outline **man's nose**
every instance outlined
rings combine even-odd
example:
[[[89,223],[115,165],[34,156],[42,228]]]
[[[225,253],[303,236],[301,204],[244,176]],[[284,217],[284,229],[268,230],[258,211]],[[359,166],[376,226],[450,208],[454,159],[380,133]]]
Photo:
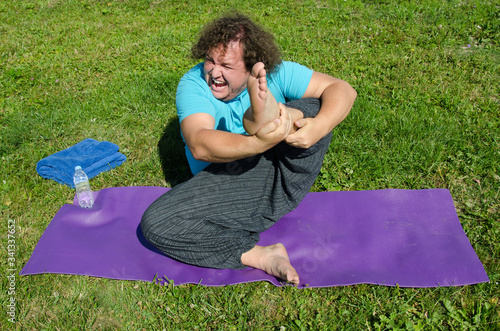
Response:
[[[219,78],[222,74],[222,67],[219,65],[214,65],[214,66],[211,73],[212,77],[217,78]]]

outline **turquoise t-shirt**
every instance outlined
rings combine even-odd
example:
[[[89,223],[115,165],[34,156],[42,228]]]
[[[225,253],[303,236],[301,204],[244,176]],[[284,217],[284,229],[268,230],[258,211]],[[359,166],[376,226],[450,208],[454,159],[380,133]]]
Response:
[[[240,134],[246,134],[243,125],[243,116],[245,112],[250,106],[250,99],[246,89],[235,98],[229,101],[221,101],[215,98],[204,78],[203,62],[197,65],[187,72],[181,79],[177,89],[176,98],[176,104],[178,116],[180,122],[190,115],[197,113],[206,113],[214,117],[215,121],[215,129]],[[288,101],[302,98],[308,86],[312,76],[313,71],[305,66],[291,62],[283,61],[276,72],[268,76],[268,88],[278,102],[284,103]],[[196,174],[208,165],[209,163],[194,159],[188,147],[185,146],[186,154],[192,173]]]

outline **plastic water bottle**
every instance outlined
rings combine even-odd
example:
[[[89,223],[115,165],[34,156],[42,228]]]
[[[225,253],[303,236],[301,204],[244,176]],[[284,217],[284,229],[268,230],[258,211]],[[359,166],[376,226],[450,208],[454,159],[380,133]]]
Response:
[[[84,171],[82,170],[81,166],[75,166],[75,172],[73,180],[76,190],[78,200],[79,204],[82,208],[92,208],[94,202],[92,190],[91,190],[88,178]]]

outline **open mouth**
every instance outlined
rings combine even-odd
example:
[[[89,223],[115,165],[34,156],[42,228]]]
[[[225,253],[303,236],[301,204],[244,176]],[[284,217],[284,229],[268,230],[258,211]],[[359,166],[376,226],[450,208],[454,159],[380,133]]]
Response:
[[[227,83],[223,81],[214,79],[215,78],[211,78],[212,85],[211,83],[211,85],[213,90],[219,90],[227,86]]]

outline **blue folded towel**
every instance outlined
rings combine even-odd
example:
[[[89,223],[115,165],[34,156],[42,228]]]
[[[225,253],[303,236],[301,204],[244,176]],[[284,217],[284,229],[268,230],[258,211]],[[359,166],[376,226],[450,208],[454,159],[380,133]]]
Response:
[[[126,156],[118,152],[119,148],[117,145],[106,141],[102,142],[88,138],[66,149],[49,156],[39,161],[36,166],[36,170],[43,178],[51,179],[74,188],[73,177],[76,166],[80,165],[90,179],[96,176],[100,173],[110,170],[120,165],[126,160]]]

